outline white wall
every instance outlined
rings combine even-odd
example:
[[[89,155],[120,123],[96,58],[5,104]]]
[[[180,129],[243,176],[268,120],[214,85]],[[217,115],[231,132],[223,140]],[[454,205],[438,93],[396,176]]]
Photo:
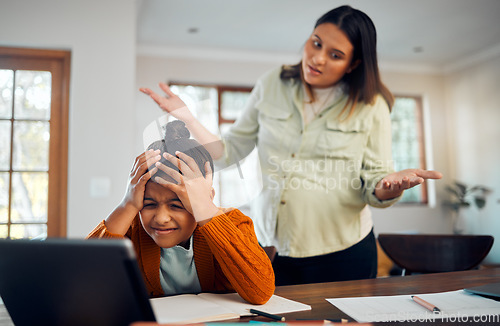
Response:
[[[68,0],[1,0],[0,5],[0,46],[31,47],[70,50],[72,54],[71,61],[69,141],[68,216],[68,237],[84,237],[105,216],[121,198],[127,179],[127,174],[132,163],[135,123],[134,91],[135,87],[135,2],[131,0],[88,0],[84,1]],[[111,183],[110,195],[105,198],[91,198],[89,190],[90,182],[93,177],[103,177]]]
[[[426,145],[426,169],[434,169],[443,173],[443,179],[436,181],[427,181],[430,203],[426,206],[397,204],[390,208],[382,209],[372,209],[376,233],[393,232],[447,233],[451,230],[449,217],[441,204],[443,187],[452,177],[449,172],[449,158],[447,154],[447,131],[449,127],[444,96],[445,85],[443,76],[436,74],[431,74],[396,72],[392,70],[381,70],[383,80],[392,92],[399,95],[415,95],[423,97],[424,129],[427,138]],[[433,192],[437,189],[437,195]]]
[[[460,69],[446,76],[446,100],[449,111],[453,113],[450,118],[452,126],[450,136],[448,140],[449,147],[453,149],[454,177],[459,180],[469,185],[481,184],[492,188],[493,192],[488,198],[487,204],[483,210],[477,210],[474,206],[464,210],[465,224],[467,231],[474,234],[492,234],[496,241],[487,260],[493,263],[500,263],[500,171],[499,167],[500,157],[500,94],[499,90],[500,82],[500,50],[481,62]]]
[[[443,205],[443,201],[449,199],[449,194],[444,190],[444,186],[458,180],[472,186],[479,184],[490,187],[494,191],[488,198],[486,207],[482,210],[472,207],[464,211],[464,233],[473,234],[489,234],[494,236],[496,241],[485,262],[495,264],[500,264],[500,172],[498,168],[500,160],[500,147],[498,143],[500,136],[500,107],[500,94],[498,90],[500,83],[500,47],[496,46],[468,59],[468,61],[449,65],[450,70],[440,76],[414,74],[410,76],[404,74],[386,73],[384,79],[393,92],[402,93],[406,91],[424,96],[424,110],[429,124],[427,133],[431,133],[427,149],[433,157],[433,168],[442,172],[444,176],[442,180],[435,182],[437,199],[435,207],[411,207],[397,206],[384,210],[374,210],[374,220],[378,232],[408,232],[447,233],[451,232],[451,211]]]

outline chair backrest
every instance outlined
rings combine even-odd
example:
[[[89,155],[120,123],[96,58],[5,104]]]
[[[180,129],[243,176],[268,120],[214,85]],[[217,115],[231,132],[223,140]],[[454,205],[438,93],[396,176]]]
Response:
[[[472,269],[480,264],[489,252],[493,244],[494,238],[489,235],[451,235],[429,234],[394,234],[382,233],[377,237],[380,245],[387,255],[399,266],[404,269],[403,274],[411,274],[412,272],[423,273],[431,273],[457,271]]]

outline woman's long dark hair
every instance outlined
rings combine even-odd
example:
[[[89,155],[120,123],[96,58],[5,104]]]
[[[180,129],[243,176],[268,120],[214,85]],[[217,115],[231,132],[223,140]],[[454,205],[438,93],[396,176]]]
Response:
[[[156,141],[149,145],[147,149],[160,150],[161,159],[160,162],[173,169],[180,172],[177,166],[176,166],[162,156],[166,152],[174,156],[177,151],[184,153],[194,159],[203,175],[206,176],[205,169],[205,165],[207,161],[210,162],[211,171],[214,172],[214,164],[211,156],[205,147],[190,137],[190,133],[183,122],[179,120],[174,120],[166,124],[165,139]],[[158,176],[169,181],[172,179],[159,169],[151,179],[152,180]],[[154,165],[149,168],[152,169]]]
[[[347,36],[353,46],[354,50],[352,62],[360,61],[360,64],[350,73],[344,75],[342,79],[348,86],[349,97],[345,107],[340,114],[340,116],[344,115],[350,105],[349,112],[347,118],[353,114],[358,102],[363,102],[367,104],[373,104],[377,94],[381,94],[391,110],[394,102],[394,97],[387,87],[381,81],[378,65],[376,48],[377,38],[375,26],[372,21],[366,14],[361,11],[346,5],[334,9],[326,13],[317,20],[314,28],[325,23],[332,23],[342,30]],[[302,61],[297,64],[289,66],[283,65],[280,77],[284,80],[299,78],[305,84],[308,95],[314,102],[314,96],[311,86],[305,82],[302,73]]]

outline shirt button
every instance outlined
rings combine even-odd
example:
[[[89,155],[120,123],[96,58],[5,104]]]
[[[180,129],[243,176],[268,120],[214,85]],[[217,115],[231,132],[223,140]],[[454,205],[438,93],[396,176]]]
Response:
[[[285,200],[281,200],[280,203],[281,205],[285,205],[286,203],[286,201]]]
[[[293,159],[295,157],[295,153],[292,153],[291,156]]]

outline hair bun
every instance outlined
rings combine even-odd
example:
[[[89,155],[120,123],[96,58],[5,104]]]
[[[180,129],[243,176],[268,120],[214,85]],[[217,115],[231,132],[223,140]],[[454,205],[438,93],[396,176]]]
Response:
[[[166,124],[165,139],[167,141],[171,141],[184,138],[189,139],[190,137],[190,133],[188,129],[186,127],[184,122],[179,120],[175,120],[170,122]]]

